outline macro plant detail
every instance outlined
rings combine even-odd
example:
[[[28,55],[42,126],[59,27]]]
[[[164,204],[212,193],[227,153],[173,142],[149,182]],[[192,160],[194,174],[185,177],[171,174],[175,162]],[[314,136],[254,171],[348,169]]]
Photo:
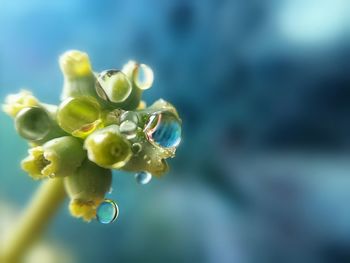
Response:
[[[88,221],[95,219],[104,224],[113,222],[119,214],[118,206],[113,200],[105,199],[105,195],[110,191],[112,182],[112,170],[116,169],[134,173],[137,183],[146,184],[154,177],[162,177],[169,169],[166,159],[174,157],[181,140],[181,120],[175,107],[161,98],[148,107],[142,99],[142,93],[152,86],[154,78],[152,69],[146,65],[130,61],[119,70],[106,70],[99,73],[93,71],[87,53],[73,50],[60,55],[59,64],[64,77],[63,90],[60,105],[51,105],[41,102],[29,91],[23,90],[6,98],[3,111],[13,118],[16,130],[21,137],[29,142],[28,156],[22,161],[21,166],[34,180],[43,180],[43,183],[27,212],[33,218],[18,228],[18,236],[23,236],[12,242],[12,255],[20,246],[24,247],[30,238],[28,234],[34,232],[38,223],[33,221],[45,221],[44,217],[50,217],[50,213],[44,214],[39,210],[50,205],[52,214],[67,194],[70,199],[69,209],[72,216]]]

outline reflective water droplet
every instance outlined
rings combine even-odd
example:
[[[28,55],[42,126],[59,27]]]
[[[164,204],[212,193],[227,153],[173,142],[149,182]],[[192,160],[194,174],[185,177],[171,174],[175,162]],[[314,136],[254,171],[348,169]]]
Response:
[[[119,209],[117,205],[113,200],[105,199],[99,206],[96,211],[96,216],[98,221],[103,224],[108,224],[114,222],[118,216],[119,212]]]
[[[137,126],[134,122],[127,120],[123,122],[120,125],[119,129],[122,134],[126,135],[127,139],[131,139],[136,137]]]
[[[97,77],[95,88],[97,95],[104,100],[113,102],[117,103],[125,101],[130,95],[132,89],[130,81],[126,75],[122,72],[118,70],[107,70],[100,73]]]
[[[133,79],[138,88],[144,90],[148,89],[152,86],[154,78],[154,76],[153,72],[151,68],[144,64],[141,64],[136,67],[134,72],[133,75]]]
[[[163,113],[158,113],[151,115],[147,124],[146,125],[144,130],[149,141],[153,142],[162,147],[168,148],[173,147],[177,147],[181,140],[181,125],[179,121],[172,113],[168,112],[161,112]]]
[[[141,152],[142,148],[142,145],[139,143],[136,143],[132,144],[132,150],[134,154],[139,154],[137,153]]]
[[[123,113],[120,117],[120,122],[123,122],[127,120],[134,122],[136,124],[138,124],[139,121],[138,114],[134,112],[130,111],[127,111]]]
[[[151,181],[152,177],[152,174],[148,172],[144,171],[140,172],[139,172],[135,174],[135,178],[137,182],[137,183],[141,184],[145,185],[143,184],[147,184]]]
[[[111,186],[108,192],[108,194],[112,194],[113,190],[113,188]]]

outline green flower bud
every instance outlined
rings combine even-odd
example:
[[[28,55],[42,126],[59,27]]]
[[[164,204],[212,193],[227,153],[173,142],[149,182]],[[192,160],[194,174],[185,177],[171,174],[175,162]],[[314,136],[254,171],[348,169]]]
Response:
[[[47,177],[61,177],[68,176],[76,172],[77,168],[81,165],[83,161],[86,157],[86,153],[83,148],[82,142],[78,139],[69,136],[65,136],[51,140],[41,146],[39,146],[29,149],[29,156],[24,159],[21,164],[22,165],[22,169],[35,179],[41,179]]]
[[[62,71],[65,76],[65,77],[72,78],[80,77],[88,75],[92,73],[92,71],[90,61],[88,56],[86,53],[76,50],[70,50],[61,55],[59,59],[59,64]]]
[[[71,199],[70,206],[70,211],[73,216],[77,217],[81,217],[88,222],[96,216],[96,209],[99,204],[104,198],[105,194],[110,190],[112,181],[112,174],[110,170],[102,168],[93,163],[88,160],[85,160],[82,165],[75,174],[68,177],[64,178],[66,191]]]
[[[147,171],[154,175],[159,176],[165,174],[168,170],[168,166],[165,159],[174,157],[176,149],[181,139],[181,121],[178,116],[176,109],[169,103],[163,100],[158,100],[151,106],[143,110],[137,112],[137,118],[138,126],[142,129],[137,134],[136,138],[131,139],[133,155],[127,164],[122,168],[123,170],[136,172],[141,171]],[[122,115],[120,119],[125,122],[123,119],[135,118],[134,114],[132,114],[127,112]],[[127,113],[129,116],[124,117]]]
[[[98,97],[95,89],[95,85],[96,79],[92,70],[89,58],[87,54],[83,52],[75,50],[71,50],[61,55],[59,59],[59,64],[62,72],[64,76],[64,83],[63,90],[61,98],[63,100],[69,97],[91,96],[95,98]]]
[[[57,114],[57,120],[60,127],[65,131],[71,134],[76,137],[84,138],[86,137],[98,128],[102,127],[102,112],[99,104],[93,97],[83,96],[85,97],[69,98],[63,101],[59,107]]]
[[[37,106],[39,105],[39,101],[33,96],[31,92],[25,90],[21,90],[19,93],[15,94],[8,95],[5,100],[5,104],[2,107],[4,112],[8,114],[9,116],[14,117],[24,108]]]
[[[132,172],[148,171],[150,173],[155,176],[161,176],[167,173],[169,169],[168,165],[165,159],[175,156],[172,151],[155,146],[148,141],[144,136],[142,139],[139,136],[137,139],[133,140],[132,147],[133,154],[129,161],[121,169],[125,171]]]
[[[64,131],[61,130],[56,123],[51,113],[42,107],[30,107],[24,108],[18,112],[15,118],[15,126],[17,131],[20,136],[38,145],[42,144],[49,140],[53,138],[58,137],[65,135]]]
[[[119,128],[115,125],[112,125],[97,131],[88,136],[85,141],[84,146],[88,153],[88,158],[95,163],[100,166],[106,168],[111,168],[115,169],[123,167],[127,163],[130,158],[132,154],[131,150],[131,146],[128,140],[119,132]]]

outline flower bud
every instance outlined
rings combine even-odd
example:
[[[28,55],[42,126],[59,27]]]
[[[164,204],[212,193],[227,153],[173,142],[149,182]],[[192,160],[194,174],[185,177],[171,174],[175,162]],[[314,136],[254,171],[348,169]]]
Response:
[[[143,171],[148,171],[153,175],[160,176],[164,174],[168,171],[168,166],[166,162],[166,158],[171,158],[175,156],[175,152],[181,140],[181,122],[175,109],[172,105],[163,100],[159,100],[151,106],[142,111],[138,111],[138,125],[142,128],[143,132],[138,134],[136,138],[132,140],[132,146],[133,156],[123,168],[123,170],[136,172]]]
[[[21,164],[22,165],[22,169],[35,179],[41,179],[47,177],[64,177],[75,173],[78,168],[86,157],[86,153],[83,148],[82,142],[78,139],[69,136],[65,136],[51,140],[41,146],[39,146],[29,149],[29,156],[24,159]]]
[[[19,93],[15,94],[8,95],[5,100],[5,103],[2,108],[5,113],[12,117],[15,117],[19,112],[20,111],[25,108],[30,107],[38,106],[39,105],[39,101],[33,96],[31,92],[25,90],[21,90]]]
[[[90,61],[88,56],[86,53],[76,50],[70,50],[61,55],[59,59],[59,64],[62,71],[65,76],[65,77],[72,78],[80,77],[88,75],[92,73],[92,71]]]
[[[63,100],[69,97],[91,96],[97,99],[98,97],[95,88],[96,79],[92,70],[89,58],[87,54],[83,52],[75,50],[73,50],[66,52],[60,56],[59,62],[61,70],[64,76],[64,84],[62,93],[61,98]]]
[[[123,167],[127,163],[130,158],[132,154],[131,150],[131,146],[128,140],[119,132],[119,128],[115,125],[112,125],[97,131],[88,136],[85,141],[84,146],[88,153],[88,158],[95,163],[100,166],[106,168],[110,168],[115,169]]]
[[[96,209],[103,199],[105,195],[111,187],[112,179],[112,174],[110,170],[102,168],[93,163],[88,160],[85,160],[82,165],[75,174],[65,178],[65,187],[68,194],[71,199],[70,206],[70,211],[73,216],[77,217],[81,217],[88,222],[96,216]]]

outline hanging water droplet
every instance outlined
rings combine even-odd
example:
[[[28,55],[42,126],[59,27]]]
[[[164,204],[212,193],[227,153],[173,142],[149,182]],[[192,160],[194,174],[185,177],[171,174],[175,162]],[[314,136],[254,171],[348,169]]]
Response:
[[[137,182],[137,183],[141,184],[145,185],[143,184],[147,184],[151,181],[152,177],[152,174],[148,172],[144,171],[140,172],[139,172],[135,174],[135,178]]]
[[[119,212],[119,209],[117,205],[113,200],[105,199],[99,206],[96,211],[96,216],[98,221],[103,224],[108,224],[114,222],[118,216]]]
[[[157,144],[162,147],[168,148],[173,147],[177,147],[181,140],[181,125],[179,121],[172,113],[168,112],[161,112],[163,113],[158,113],[151,115],[147,124],[146,125],[144,130],[149,141],[153,142]]]
[[[152,86],[154,78],[154,76],[153,72],[151,68],[144,64],[141,64],[136,67],[134,72],[133,75],[133,79],[138,88],[144,90],[148,89]]]
[[[108,194],[112,194],[113,190],[113,188],[111,186],[108,192]]]
[[[136,143],[132,144],[132,150],[134,154],[139,154],[137,153],[141,152],[142,148],[142,145],[139,143]]]
[[[123,122],[120,125],[119,129],[122,134],[126,135],[127,139],[131,139],[136,137],[137,126],[134,122],[127,120]]]
[[[127,120],[134,122],[136,124],[138,124],[139,121],[138,114],[134,112],[130,111],[127,111],[123,113],[120,117],[120,121],[121,123]]]

